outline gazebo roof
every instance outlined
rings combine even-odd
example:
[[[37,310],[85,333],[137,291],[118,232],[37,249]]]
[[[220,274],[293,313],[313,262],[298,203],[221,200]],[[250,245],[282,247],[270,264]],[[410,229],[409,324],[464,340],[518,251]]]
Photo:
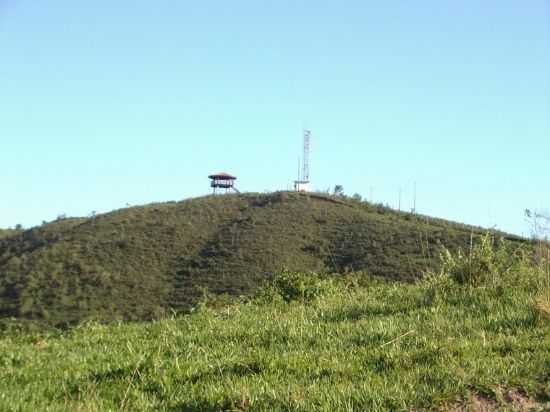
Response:
[[[236,177],[229,174],[227,173],[222,172],[214,174],[208,176],[208,178],[218,180],[234,180],[238,179]]]

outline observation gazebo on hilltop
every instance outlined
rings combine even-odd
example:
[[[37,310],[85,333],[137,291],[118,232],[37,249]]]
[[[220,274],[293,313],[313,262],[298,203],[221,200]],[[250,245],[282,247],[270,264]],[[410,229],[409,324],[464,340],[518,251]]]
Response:
[[[240,193],[235,187],[235,182],[237,179],[236,177],[224,172],[219,173],[210,175],[208,177],[211,181],[210,185],[213,189],[213,194],[217,194],[219,191],[219,189],[224,190],[226,194],[231,190],[235,191],[236,193]]]

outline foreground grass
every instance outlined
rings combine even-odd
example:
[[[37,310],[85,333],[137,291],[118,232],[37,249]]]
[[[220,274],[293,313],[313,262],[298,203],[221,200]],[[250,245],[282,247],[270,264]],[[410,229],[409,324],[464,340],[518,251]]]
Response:
[[[543,405],[550,397],[550,326],[535,310],[532,287],[486,288],[453,287],[437,293],[424,284],[409,285],[372,282],[360,288],[326,283],[308,298],[292,300],[292,296],[272,294],[262,300],[241,303],[215,310],[203,307],[192,315],[143,324],[102,325],[90,323],[64,333],[7,335],[0,339],[0,410],[132,410],[196,411],[223,410],[430,410],[460,403],[474,393],[495,397],[500,388],[512,388]]]

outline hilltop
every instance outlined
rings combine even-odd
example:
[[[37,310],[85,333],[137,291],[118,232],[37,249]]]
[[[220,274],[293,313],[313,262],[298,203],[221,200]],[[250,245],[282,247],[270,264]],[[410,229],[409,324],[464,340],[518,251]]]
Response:
[[[15,235],[22,232],[18,229],[0,229],[0,239],[3,238]]]
[[[279,192],[270,194],[209,196],[182,201],[127,208],[91,218],[73,218],[60,220],[0,239],[0,316],[37,320],[57,325],[75,323],[86,319],[111,320],[144,320],[157,318],[173,311],[186,311],[207,291],[213,294],[241,295],[250,293],[272,276],[286,268],[295,271],[325,273],[363,271],[373,276],[402,281],[414,280],[426,269],[433,266],[441,244],[452,250],[470,244],[471,236],[481,233],[481,229],[437,219],[395,211],[381,206],[329,195]]]

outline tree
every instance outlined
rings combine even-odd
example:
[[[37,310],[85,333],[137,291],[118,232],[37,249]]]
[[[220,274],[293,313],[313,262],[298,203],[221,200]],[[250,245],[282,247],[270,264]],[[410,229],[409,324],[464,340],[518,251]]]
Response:
[[[531,227],[533,237],[540,239],[547,239],[550,234],[550,213],[546,212],[537,211],[533,211],[529,209],[525,209],[525,216],[527,220]]]
[[[335,185],[333,193],[336,196],[344,196],[344,189],[342,185]]]
[[[352,199],[358,202],[361,202],[362,201],[362,197],[359,193],[355,193],[352,197]]]

